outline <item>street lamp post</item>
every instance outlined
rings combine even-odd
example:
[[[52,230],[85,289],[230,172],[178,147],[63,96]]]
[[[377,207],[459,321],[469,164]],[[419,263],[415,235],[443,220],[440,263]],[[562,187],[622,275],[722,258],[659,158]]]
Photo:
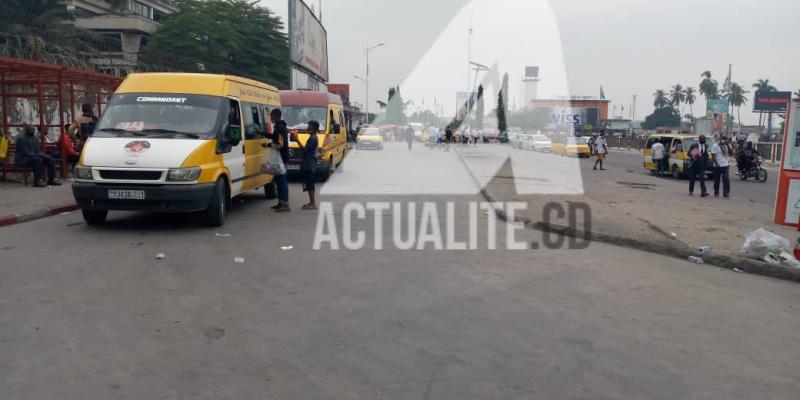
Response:
[[[483,71],[489,71],[489,68],[484,65],[471,61],[469,63],[471,67],[473,67],[475,71],[475,81],[472,87],[472,91],[469,93],[469,97],[466,108],[465,119],[465,123],[471,128],[470,119],[471,109],[470,104],[472,101],[472,97],[475,93],[475,101],[477,104],[477,96],[476,91],[478,76],[479,73]]]
[[[366,73],[365,80],[355,75],[353,76],[365,83],[365,105],[366,119],[366,123],[369,123],[369,86],[370,88],[369,77],[370,72],[369,65],[369,52],[376,48],[384,45],[383,42],[365,48],[364,52],[366,57]]]

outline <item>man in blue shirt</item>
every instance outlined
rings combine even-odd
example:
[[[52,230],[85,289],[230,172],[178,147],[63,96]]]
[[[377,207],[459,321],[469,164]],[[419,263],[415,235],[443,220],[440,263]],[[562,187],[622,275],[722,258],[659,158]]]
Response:
[[[34,187],[46,187],[43,178],[44,168],[47,167],[48,185],[58,186],[62,184],[56,179],[55,166],[54,160],[48,155],[41,152],[39,140],[35,136],[35,130],[33,126],[27,125],[24,129],[24,135],[17,138],[16,143],[15,164],[20,167],[27,167],[33,169],[34,181]]]
[[[301,171],[304,183],[304,190],[308,192],[309,199],[309,203],[301,207],[305,210],[316,210],[317,208],[315,200],[316,196],[315,190],[316,168],[317,160],[318,138],[317,133],[320,127],[319,122],[315,120],[308,121],[309,137],[303,147],[303,155],[301,163]]]

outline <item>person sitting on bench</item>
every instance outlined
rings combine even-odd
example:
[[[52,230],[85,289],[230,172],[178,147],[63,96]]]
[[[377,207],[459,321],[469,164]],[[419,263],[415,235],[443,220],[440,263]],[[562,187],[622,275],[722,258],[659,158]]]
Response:
[[[58,186],[62,184],[54,178],[56,177],[54,160],[48,155],[41,152],[39,141],[35,136],[35,130],[33,126],[27,125],[24,129],[24,135],[18,137],[16,143],[15,164],[19,167],[31,168],[33,171],[35,187],[46,187],[43,178],[44,167],[47,166],[48,185]]]

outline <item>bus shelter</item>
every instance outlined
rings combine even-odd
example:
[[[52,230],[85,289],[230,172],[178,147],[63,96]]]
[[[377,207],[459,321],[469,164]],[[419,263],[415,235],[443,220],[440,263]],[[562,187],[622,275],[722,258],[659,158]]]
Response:
[[[122,81],[122,77],[93,71],[66,67],[59,65],[6,57],[0,57],[0,111],[2,115],[2,134],[11,136],[12,132],[20,133],[25,125],[35,125],[39,129],[43,153],[48,141],[58,142],[58,138],[65,130],[65,125],[71,123],[81,113],[80,108],[83,103],[92,104],[97,116],[101,114],[109,97]],[[59,149],[61,156],[61,176],[66,179],[68,168],[65,149]]]

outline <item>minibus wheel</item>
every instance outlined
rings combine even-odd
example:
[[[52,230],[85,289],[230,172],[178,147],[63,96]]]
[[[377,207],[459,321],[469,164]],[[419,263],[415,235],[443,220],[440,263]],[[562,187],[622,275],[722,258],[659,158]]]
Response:
[[[679,169],[677,164],[673,164],[672,169],[672,174],[675,179],[679,179],[682,177]]]
[[[82,214],[85,221],[87,225],[94,226],[103,224],[107,218],[108,212],[107,210],[96,210],[82,209]]]
[[[321,175],[321,181],[326,183],[333,173],[334,165],[334,161],[332,155],[329,160],[328,167],[326,171]]]
[[[272,182],[264,186],[264,190],[266,198],[269,199],[273,199],[277,198],[277,188],[275,183],[273,182]]]
[[[225,217],[227,200],[227,193],[224,181],[221,177],[217,181],[212,192],[208,206],[205,212],[205,217],[207,225],[214,227],[223,226]]]

